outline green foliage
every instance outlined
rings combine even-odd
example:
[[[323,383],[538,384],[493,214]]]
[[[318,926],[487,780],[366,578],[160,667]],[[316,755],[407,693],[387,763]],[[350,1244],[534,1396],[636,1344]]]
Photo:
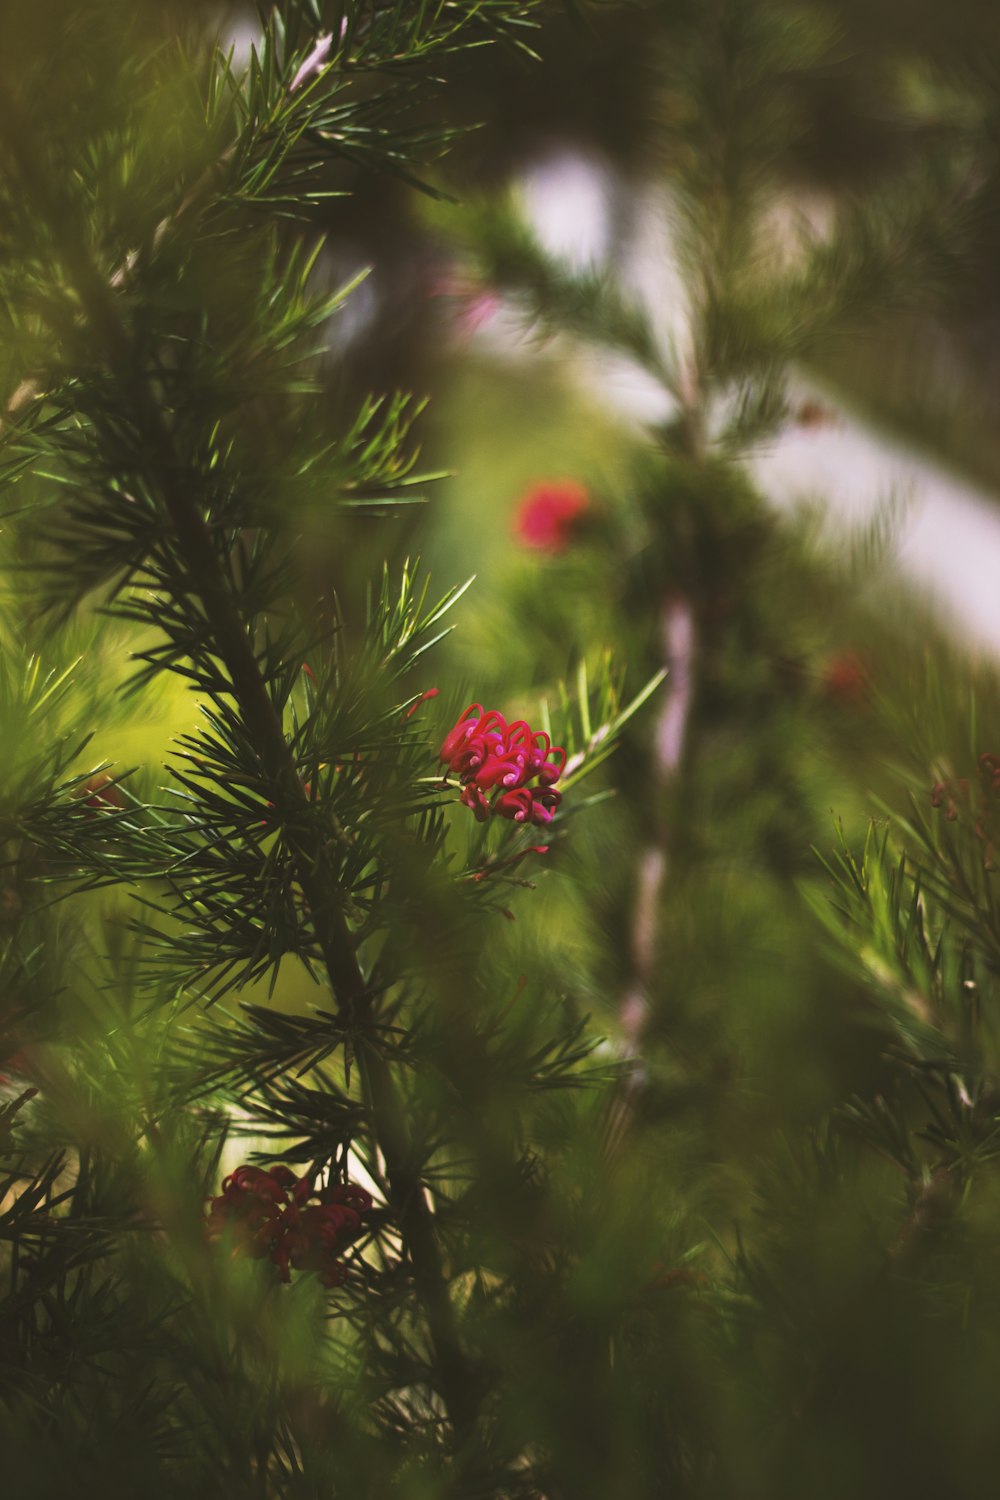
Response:
[[[795,409],[788,392],[804,364],[835,369],[845,388],[869,355],[877,371],[899,326],[918,334],[981,275],[985,138],[956,117],[952,87],[970,61],[948,50],[950,74],[882,10],[736,1],[718,6],[657,6],[629,77],[649,109],[644,151],[627,162],[641,205],[659,204],[670,227],[658,290],[641,301],[629,275],[639,215],[619,177],[608,190],[608,249],[582,270],[543,249],[514,188],[422,209],[470,295],[503,292],[503,329],[454,339],[451,440],[464,443],[485,537],[514,526],[478,585],[487,600],[454,652],[467,671],[513,617],[520,631],[496,665],[495,698],[503,703],[535,643],[571,669],[613,639],[641,682],[666,666],[666,683],[625,737],[615,802],[596,810],[579,890],[565,895],[526,954],[576,978],[635,1065],[612,1113],[602,1164],[613,1209],[616,1172],[651,1163],[646,1190],[664,1210],[634,1232],[649,1253],[614,1317],[615,1350],[595,1408],[570,1378],[565,1403],[587,1429],[572,1452],[553,1403],[546,1408],[556,1494],[830,1495],[951,1485],[996,1461],[985,1391],[996,1377],[995,1176],[995,810],[976,758],[996,745],[996,670],[946,639],[921,603],[904,596],[887,569],[889,515],[836,558],[808,515],[779,520],[746,465],[758,444],[800,436],[837,414]],[[590,489],[588,517],[561,551],[531,553],[511,503],[563,474]],[[609,356],[626,377],[652,377],[664,417],[616,424],[594,382]],[[842,88],[854,147],[816,138]],[[872,127],[893,139],[878,161],[862,160]],[[453,534],[478,520],[455,486]],[[907,90],[919,66],[924,90],[919,125]],[[996,97],[979,76],[966,108]],[[829,856],[831,806],[838,817],[840,851]],[[911,359],[908,382],[924,379],[927,365]],[[935,402],[936,440],[949,420]],[[863,42],[883,26],[873,57]]]
[[[93,46],[73,88],[78,140],[46,128],[51,69],[27,31],[22,75],[4,69],[0,108],[10,373],[2,452],[35,632],[90,607],[131,634],[133,702],[175,677],[194,692],[197,723],[175,736],[164,792],[131,791],[116,766],[79,770],[89,704],[71,676],[7,654],[3,831],[11,895],[5,911],[3,1039],[15,1080],[0,1119],[7,1174],[0,1186],[0,1225],[9,1290],[0,1307],[7,1449],[19,1484],[42,1489],[114,1448],[103,1486],[283,1494],[332,1484],[365,1492],[521,1486],[522,1439],[492,1418],[501,1384],[488,1348],[540,1247],[572,1116],[555,1101],[594,1089],[609,1073],[592,1062],[595,1040],[572,998],[529,996],[477,960],[475,934],[531,836],[508,824],[469,869],[448,846],[457,808],[441,784],[419,676],[465,586],[435,598],[414,564],[381,571],[361,620],[301,588],[295,518],[317,508],[384,512],[416,482],[410,430],[420,403],[370,397],[332,435],[324,415],[320,341],[350,291],[315,292],[318,241],[281,221],[311,219],[344,161],[404,174],[450,135],[407,123],[432,58],[530,24],[531,5],[268,7],[245,73],[208,36],[186,28],[181,45]],[[244,1257],[236,1229],[207,1244],[202,1201],[221,1192],[223,1152],[296,1165],[326,1192],[361,1175],[375,1199],[339,1263],[330,1303],[308,1274],[282,1287],[273,1256]],[[646,693],[622,710],[605,666],[592,725],[588,682],[561,709],[580,718],[581,771],[605,756]],[[111,20],[91,5],[51,18],[64,46],[83,16],[109,44]],[[280,983],[293,963],[319,1000],[290,1009]],[[216,1002],[264,983],[270,994],[229,1013]],[[502,1228],[511,1213],[525,1222],[525,1245],[509,1255]],[[127,1424],[138,1446],[112,1444],[113,1424]],[[171,129],[157,137],[151,122],[177,109]],[[490,1318],[465,1289],[489,1289]],[[118,885],[136,902],[95,896]]]
[[[7,493],[0,720],[0,1429],[11,1490],[254,1496],[743,1497],[969,1490],[994,1462],[998,1109],[996,836],[994,672],[911,639],[880,611],[886,521],[835,564],[808,517],[780,521],[753,483],[745,460],[788,422],[787,373],[890,311],[918,317],[964,275],[981,208],[983,87],[965,113],[913,64],[887,69],[925,121],[944,108],[954,128],[831,202],[829,227],[783,237],[774,220],[809,133],[809,97],[845,65],[840,23],[824,6],[753,0],[637,7],[649,119],[644,158],[669,206],[683,319],[663,338],[616,265],[572,272],[540,246],[507,189],[455,207],[437,160],[459,131],[438,105],[443,78],[487,41],[521,52],[559,16],[527,0],[262,4],[245,65],[194,6],[44,1],[11,20],[0,70],[0,481]],[[435,431],[414,396],[341,391],[338,334],[361,276],[337,283],[327,261],[351,238],[346,196],[378,175],[425,189],[424,226],[541,333],[521,366],[451,351],[456,381]],[[652,376],[670,410],[638,435],[567,401],[564,470],[592,455],[591,502],[565,550],[532,556],[502,542],[511,482],[551,472],[553,368],[596,349]],[[471,815],[442,773],[439,747],[469,697],[539,728],[567,753],[559,814],[544,830]],[[336,1207],[338,1188],[359,1183],[372,1203],[320,1259],[303,1210],[287,1240],[234,1213],[242,1164],[289,1168]],[[441,589],[414,557],[448,551],[447,526],[413,503],[462,445],[442,438],[461,403],[472,460],[446,495],[463,576],[480,526],[479,580]],[[162,748],[135,728],[158,705],[172,737]],[[839,852],[828,856],[830,802],[842,813]]]

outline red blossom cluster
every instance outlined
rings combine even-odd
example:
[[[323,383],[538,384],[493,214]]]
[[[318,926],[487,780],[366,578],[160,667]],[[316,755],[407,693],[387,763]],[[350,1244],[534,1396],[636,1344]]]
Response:
[[[445,738],[439,757],[447,772],[453,772],[462,783],[461,801],[483,823],[495,814],[521,824],[545,825],[551,822],[562,796],[554,784],[565,768],[566,756],[564,748],[553,746],[547,733],[533,730],[523,719],[509,724],[497,710],[484,711],[482,704],[471,703]]]
[[[316,1271],[323,1286],[332,1287],[342,1283],[347,1272],[337,1256],[360,1228],[361,1216],[373,1206],[370,1194],[353,1184],[331,1184],[317,1191],[310,1175],[297,1178],[289,1168],[277,1165],[268,1170],[244,1164],[223,1180],[221,1195],[210,1200],[206,1229],[210,1242],[229,1234],[235,1242],[235,1251],[256,1259],[269,1259],[278,1269],[284,1282],[290,1281],[290,1271]]]
[[[833,656],[826,665],[821,678],[822,689],[826,697],[846,707],[858,707],[863,705],[868,694],[869,675],[864,661],[857,652],[846,651]]]
[[[967,778],[961,778],[954,782],[941,780],[934,783],[930,794],[931,805],[937,809],[944,807],[948,821],[957,821],[959,802],[968,802],[969,783]]]
[[[565,551],[591,507],[590,496],[585,487],[573,480],[566,479],[541,483],[532,487],[520,500],[513,519],[513,535],[522,546],[554,554]]]
[[[948,821],[957,822],[962,814],[967,816],[972,823],[975,836],[984,846],[983,865],[986,870],[996,869],[996,852],[1000,842],[1000,755],[985,751],[978,758],[979,787],[977,795],[973,793],[968,779],[963,777],[951,781],[939,780],[932,786],[930,801],[934,808],[943,808]]]

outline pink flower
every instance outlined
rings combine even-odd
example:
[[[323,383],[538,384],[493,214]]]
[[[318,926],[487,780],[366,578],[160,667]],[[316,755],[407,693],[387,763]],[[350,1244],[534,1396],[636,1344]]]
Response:
[[[497,799],[495,810],[499,815],[519,823],[527,823],[543,826],[551,822],[561,799],[561,793],[552,787],[533,789],[524,787],[505,793]]]
[[[515,790],[506,792],[497,799],[495,810],[500,816],[519,823],[530,823],[532,819],[533,796],[531,790],[524,786]]]
[[[485,789],[498,786],[511,788],[523,785],[532,773],[530,762],[533,744],[532,732],[524,721],[518,721],[506,728],[504,733],[494,741],[485,760],[475,772],[475,781],[479,787]]]
[[[482,284],[475,275],[454,263],[444,267],[429,283],[426,292],[428,299],[445,298],[456,303],[455,321],[460,332],[467,337],[472,336],[500,310],[501,298],[495,290]]]
[[[531,818],[532,823],[541,826],[551,823],[563,795],[553,787],[543,787],[533,793],[533,798]]]
[[[537,483],[521,499],[515,511],[512,530],[516,541],[523,546],[557,555],[566,550],[582,520],[592,507],[589,492],[579,483],[569,479]]]
[[[445,738],[439,757],[448,772],[455,774],[463,785],[459,801],[471,810],[478,821],[486,822],[495,814],[517,823],[543,825],[551,822],[562,795],[553,785],[565,768],[566,756],[564,748],[552,745],[548,733],[534,730],[524,719],[509,724],[496,710],[485,711],[480,703],[469,704]]]
[[[458,316],[458,321],[461,331],[468,336],[474,334],[498,312],[501,304],[499,294],[490,290],[486,290],[467,298]]]
[[[501,715],[494,711],[484,714],[482,705],[475,703],[469,706],[446,737],[440,753],[440,760],[455,774],[464,780],[476,772],[502,740],[502,729],[506,731],[506,725]],[[470,717],[475,712],[476,718]]]
[[[529,763],[532,773],[537,775],[539,782],[544,786],[551,786],[564,771],[566,760],[566,751],[561,747],[553,747],[548,735],[542,730],[532,736],[532,749],[529,756]],[[545,742],[539,746],[538,741]],[[553,760],[546,759],[551,755]]]

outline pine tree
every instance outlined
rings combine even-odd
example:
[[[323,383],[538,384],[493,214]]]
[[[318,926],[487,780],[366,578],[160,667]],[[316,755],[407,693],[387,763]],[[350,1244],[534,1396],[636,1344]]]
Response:
[[[385,568],[369,582],[363,611],[301,593],[303,524],[335,528],[343,511],[389,515],[421,485],[408,396],[375,397],[331,430],[322,398],[321,341],[352,288],[317,291],[316,206],[341,191],[344,164],[411,177],[449,138],[410,119],[439,57],[483,41],[520,42],[533,5],[315,5],[267,5],[245,70],[191,17],[109,5],[41,6],[12,30],[0,96],[7,391],[3,446],[12,524],[4,677],[4,1048],[8,1061],[2,1225],[8,1286],[2,1305],[5,1443],[10,1478],[24,1494],[83,1482],[109,1493],[534,1493],[537,1464],[501,1367],[522,1357],[547,1282],[565,1278],[552,1168],[572,1147],[575,1091],[594,1086],[593,1042],[572,1002],[481,963],[475,933],[523,887],[522,860],[539,861],[562,832],[554,814],[655,684],[622,710],[608,681],[537,729],[481,707],[438,715],[424,662],[462,588],[434,596],[416,564]],[[167,788],[86,747],[116,724],[100,700],[123,650],[135,665],[120,691],[144,703],[175,678],[194,691],[198,720],[174,741]],[[257,1141],[228,1175],[219,1164],[229,1135]],[[291,963],[302,977],[274,996]],[[129,905],[92,894],[122,888]],[[249,985],[260,998],[227,1007]]]

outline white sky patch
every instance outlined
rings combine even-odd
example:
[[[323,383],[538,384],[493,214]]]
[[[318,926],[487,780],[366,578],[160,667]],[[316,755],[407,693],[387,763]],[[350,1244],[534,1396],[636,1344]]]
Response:
[[[233,69],[238,74],[244,71],[249,65],[252,48],[260,43],[262,29],[254,19],[248,18],[233,20],[220,38],[220,44],[226,53],[232,47],[233,55]]]
[[[610,243],[609,182],[606,169],[596,160],[575,151],[565,149],[552,152],[527,171],[520,184],[520,195],[524,213],[544,250],[550,255],[563,260],[575,271],[581,271],[606,260]]]
[[[781,508],[806,500],[820,500],[826,507],[831,531],[869,521],[888,502],[899,500],[897,561],[902,574],[928,592],[943,613],[971,642],[1000,654],[1000,510],[979,491],[930,461],[918,456],[855,416],[837,408],[826,393],[801,390],[802,396],[812,395],[837,415],[837,422],[824,427],[788,427],[769,449],[752,457],[749,467],[763,493]]]
[[[629,359],[595,348],[581,356],[578,351],[573,359],[574,378],[592,398],[596,388],[602,402],[623,415],[643,424],[658,425],[666,422],[676,415],[679,405],[659,381]]]
[[[657,345],[668,368],[679,371],[692,361],[692,320],[689,293],[675,249],[677,239],[669,193],[655,187],[637,195],[633,211],[632,233],[617,262],[616,269],[623,283],[646,311]]]
[[[841,406],[827,393],[813,391],[792,376],[792,395],[799,400],[815,397],[837,420],[817,425],[788,425],[768,447],[750,456],[749,469],[765,497],[781,510],[806,500],[825,507],[832,537],[874,518],[889,502],[898,505],[896,562],[903,576],[927,592],[946,619],[973,644],[1000,654],[1000,508],[981,491],[895,441]],[[523,208],[542,246],[577,271],[604,263],[612,248],[613,191],[607,169],[595,158],[566,149],[552,153],[523,178]],[[690,344],[690,321],[684,279],[674,250],[668,194],[651,190],[639,200],[630,234],[616,241],[617,271],[644,306],[669,362],[681,369]],[[661,385],[626,359],[597,351],[577,353],[573,363],[578,378],[624,415],[642,424],[662,422],[671,415],[672,401]],[[830,229],[830,205],[824,200],[804,200],[775,211],[770,228],[794,224],[792,239],[822,236]],[[493,348],[508,341],[503,319],[489,330]],[[524,354],[523,336],[508,343],[510,355]]]
[[[376,276],[361,260],[355,247],[341,243],[337,255],[325,249],[320,253],[314,273],[317,285],[325,292],[340,288],[360,275],[361,279],[323,326],[326,343],[326,354],[335,358],[360,341],[369,331],[377,314],[379,299]]]

